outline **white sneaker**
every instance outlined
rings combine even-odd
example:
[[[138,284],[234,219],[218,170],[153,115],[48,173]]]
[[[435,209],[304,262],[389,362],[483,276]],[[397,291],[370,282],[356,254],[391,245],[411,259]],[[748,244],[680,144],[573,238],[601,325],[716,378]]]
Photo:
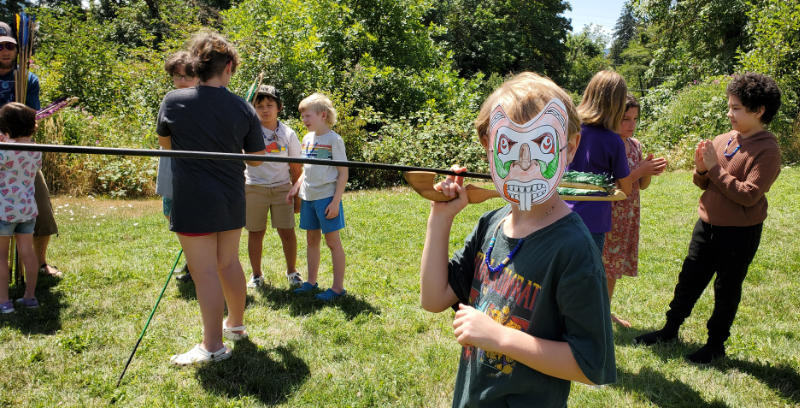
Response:
[[[262,287],[264,283],[264,279],[262,274],[262,276],[253,276],[249,282],[247,283],[247,287],[250,288],[257,288]]]
[[[288,282],[289,280],[290,287],[296,287],[302,285],[304,281],[303,280],[301,276],[298,272],[293,272],[287,275]]]

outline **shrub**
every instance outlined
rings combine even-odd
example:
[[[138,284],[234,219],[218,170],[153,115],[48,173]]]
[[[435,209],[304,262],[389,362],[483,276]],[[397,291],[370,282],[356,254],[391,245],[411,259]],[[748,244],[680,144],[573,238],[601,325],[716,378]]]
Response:
[[[730,123],[726,116],[727,108],[727,98],[725,89],[731,77],[713,77],[700,82],[691,84],[678,91],[671,91],[671,83],[657,88],[642,99],[642,119],[636,136],[642,143],[646,151],[667,157],[671,168],[687,168],[693,165],[694,146],[701,140],[710,139],[719,134],[730,131]]]
[[[117,197],[134,197],[154,194],[154,185],[157,163],[157,158],[53,153],[45,153],[42,170],[51,193],[76,195],[95,194],[106,194]],[[141,129],[136,121],[125,122],[117,119],[110,115],[94,116],[81,109],[67,108],[40,123],[36,138],[37,143],[91,146],[104,146],[142,148],[152,148],[156,137],[150,133],[150,139],[140,136]]]

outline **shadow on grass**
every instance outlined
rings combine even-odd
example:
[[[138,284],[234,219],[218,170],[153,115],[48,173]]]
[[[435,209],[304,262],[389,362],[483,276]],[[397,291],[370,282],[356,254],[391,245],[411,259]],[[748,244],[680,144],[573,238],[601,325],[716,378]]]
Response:
[[[727,358],[718,361],[710,366],[723,372],[733,369],[746,373],[757,379],[772,389],[778,394],[796,404],[800,405],[800,374],[790,367],[781,363],[774,365],[769,362],[756,362]]]
[[[248,396],[253,396],[266,405],[275,405],[286,401],[310,376],[309,366],[301,359],[296,356],[291,348],[281,346],[268,350],[259,347],[248,339],[236,343],[231,358],[222,362],[199,367],[196,372],[196,376],[203,387],[210,392],[233,398]]]
[[[660,407],[711,407],[718,408],[729,406],[723,402],[718,400],[709,402],[703,399],[700,394],[691,387],[680,381],[668,379],[659,372],[649,367],[644,367],[637,373],[632,373],[621,370],[617,370],[617,381],[613,386],[646,398],[653,404]]]
[[[298,294],[294,294],[291,290],[269,286],[263,286],[257,290],[261,296],[265,299],[273,309],[288,307],[289,311],[292,316],[299,316],[311,314],[325,307],[333,307],[342,310],[349,321],[361,314],[380,314],[380,310],[373,306],[369,303],[350,294],[349,293],[342,297],[329,303],[318,300],[314,296],[318,291],[312,293]]]
[[[190,301],[192,300],[196,300],[196,290],[195,285],[193,281],[181,282],[176,280],[178,292],[179,297],[184,300]]]
[[[61,279],[47,275],[40,275],[37,280],[36,295],[40,305],[37,309],[28,309],[15,305],[15,313],[0,316],[0,327],[15,327],[25,334],[43,334],[50,335],[55,333],[61,329],[61,309],[65,306],[60,292],[52,290]],[[24,284],[9,287],[9,299],[16,299],[24,296]]]
[[[774,364],[770,362],[755,362],[727,357],[715,361],[706,366],[697,366],[702,368],[718,370],[724,372],[731,370],[737,370],[753,377],[772,389],[778,394],[796,404],[800,404],[800,374],[790,366],[784,363]],[[653,353],[664,361],[675,359],[683,359],[689,354],[699,349],[703,345],[696,343],[687,343],[680,340],[670,342],[660,343],[650,346],[639,346],[648,348]],[[642,330],[630,328],[618,328],[615,337],[615,346],[631,346],[635,337],[661,328],[657,328]],[[685,360],[686,365],[694,364]],[[686,406],[695,406],[687,402]]]

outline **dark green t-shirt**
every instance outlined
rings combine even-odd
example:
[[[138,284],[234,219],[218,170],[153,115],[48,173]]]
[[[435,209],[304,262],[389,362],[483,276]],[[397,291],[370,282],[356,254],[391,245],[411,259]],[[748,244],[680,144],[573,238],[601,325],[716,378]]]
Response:
[[[613,337],[605,275],[600,254],[580,217],[572,213],[527,237],[509,264],[498,273],[491,273],[485,264],[484,257],[497,226],[510,211],[510,205],[483,215],[462,249],[455,253],[449,264],[449,283],[461,302],[484,312],[503,325],[516,328],[536,337],[568,343],[579,366],[588,379],[597,384],[615,382],[616,376]],[[463,347],[454,392],[453,407],[565,407],[570,389],[570,382],[543,374],[498,353],[492,353],[473,347]],[[497,230],[491,265],[496,266],[508,255],[519,240],[506,237],[501,228]]]

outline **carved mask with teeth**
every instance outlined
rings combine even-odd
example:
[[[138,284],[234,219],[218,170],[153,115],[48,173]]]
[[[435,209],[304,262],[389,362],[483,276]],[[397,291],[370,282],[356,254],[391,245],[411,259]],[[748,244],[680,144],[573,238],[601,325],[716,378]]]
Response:
[[[554,98],[548,102],[536,117],[522,125],[515,123],[505,113],[500,104],[492,112],[490,122],[489,147],[489,164],[496,189],[505,200],[519,206],[520,210],[526,211],[550,198],[555,192],[565,170],[567,157],[563,151],[567,146],[567,128],[568,118],[565,106],[560,100]]]

